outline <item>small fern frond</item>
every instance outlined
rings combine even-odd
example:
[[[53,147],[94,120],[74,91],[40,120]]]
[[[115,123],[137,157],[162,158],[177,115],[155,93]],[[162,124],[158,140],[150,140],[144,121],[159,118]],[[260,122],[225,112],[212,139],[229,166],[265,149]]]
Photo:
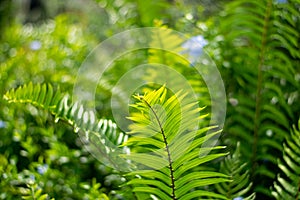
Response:
[[[97,120],[95,112],[84,110],[83,106],[76,102],[72,104],[69,96],[61,94],[60,89],[54,90],[51,84],[35,84],[30,83],[6,92],[4,99],[11,103],[29,103],[37,107],[45,109],[55,116],[55,122],[61,119],[74,127],[74,131],[78,132],[89,151],[98,159],[117,169],[119,169],[122,165],[122,170],[126,170],[126,162],[120,165],[121,160],[117,155],[123,153],[127,149],[120,150],[115,147],[127,140],[127,136],[117,130],[117,125],[110,120],[104,119]]]
[[[277,180],[274,184],[274,188],[272,194],[275,198],[279,200],[283,199],[288,200],[294,200],[300,198],[300,119],[298,122],[298,128],[294,125],[290,137],[287,138],[285,143],[283,146],[283,160],[278,160],[278,167],[282,170],[282,174],[277,176]]]
[[[4,94],[4,99],[8,101],[10,103],[27,103],[53,111],[57,106],[61,100],[62,96],[62,95],[59,89],[54,93],[52,85],[48,84],[44,84],[40,85],[41,84],[34,85],[30,82],[29,84],[21,86],[16,89],[12,89],[12,90],[6,92],[5,96]]]
[[[231,178],[232,182],[228,183],[220,183],[216,185],[216,188],[218,192],[224,195],[229,199],[233,199],[236,198],[241,197],[245,200],[254,200],[255,198],[255,193],[249,194],[249,192],[253,184],[250,181],[250,177],[249,172],[246,167],[246,163],[243,164],[241,160],[240,147],[240,143],[238,143],[236,149],[236,150],[232,155],[228,155],[222,163],[221,162],[220,172],[231,176]]]
[[[174,34],[174,31],[165,27],[161,27],[161,31],[155,32],[153,32],[150,44],[150,46],[159,47],[159,49],[149,49],[148,51],[149,55],[148,59],[149,63],[159,63],[164,64],[169,66],[175,63],[173,62],[174,57],[172,54],[178,54],[184,50],[182,47],[182,43],[184,42],[184,38],[177,33]],[[177,55],[176,62],[180,63],[185,62],[184,59],[181,58]]]
[[[219,133],[219,131],[212,132],[211,134],[203,135],[209,130],[211,130],[215,127],[206,127],[198,130],[198,124],[205,115],[200,115],[201,108],[197,107],[197,102],[190,102],[185,94],[181,91],[170,95],[165,87],[161,87],[160,89],[149,92],[142,96],[135,96],[138,102],[131,106],[137,110],[128,118],[134,122],[130,127],[129,135],[131,136],[125,144],[131,148],[131,155],[124,155],[138,166],[138,170],[131,173],[128,175],[135,175],[134,179],[128,182],[129,185],[134,185],[134,192],[138,193],[142,193],[155,196],[160,199],[190,199],[202,197],[211,197],[221,199],[227,199],[222,195],[207,191],[203,188],[209,185],[229,181],[228,176],[220,173],[209,171],[195,171],[196,168],[208,162],[226,155],[226,153],[213,153],[200,157],[200,151],[208,153],[211,150],[223,148],[219,146],[210,148],[201,148],[201,145],[210,138]]]

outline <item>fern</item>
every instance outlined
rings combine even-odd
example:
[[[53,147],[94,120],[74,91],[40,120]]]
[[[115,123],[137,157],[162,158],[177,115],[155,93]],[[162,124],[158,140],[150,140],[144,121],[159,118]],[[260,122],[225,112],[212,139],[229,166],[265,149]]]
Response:
[[[277,176],[277,182],[274,182],[274,189],[271,194],[277,199],[294,200],[300,199],[300,119],[298,122],[298,128],[294,125],[290,137],[287,137],[286,141],[283,148],[283,160],[278,160],[278,167],[282,170],[283,174]]]
[[[226,155],[226,153],[215,153],[207,154],[212,150],[222,149],[224,147],[220,146],[210,148],[206,147],[201,149],[201,145],[221,131],[213,131],[214,127],[207,127],[198,129],[199,122],[207,115],[199,115],[200,109],[197,103],[191,102],[187,95],[179,92],[171,96],[164,87],[156,91],[150,92],[143,96],[135,96],[140,101],[132,106],[142,113],[135,113],[129,118],[136,123],[131,125],[131,130],[129,139],[123,134],[118,132],[115,124],[109,120],[96,120],[95,114],[90,111],[86,111],[77,103],[71,104],[68,96],[61,93],[58,88],[56,91],[50,84],[36,85],[30,83],[15,90],[10,90],[4,95],[4,99],[11,103],[29,103],[47,110],[51,112],[55,117],[57,122],[60,118],[75,127],[75,132],[79,131],[87,138],[89,145],[87,146],[96,158],[102,157],[101,160],[109,164],[116,169],[122,171],[132,169],[128,176],[133,175],[138,175],[143,178],[134,178],[126,184],[135,186],[133,191],[137,193],[137,198],[143,199],[150,196],[156,196],[162,199],[191,199],[199,197],[211,197],[221,199],[227,199],[224,196],[207,190],[206,186],[217,183],[229,181],[228,176],[221,173],[210,171],[197,171],[198,166]],[[115,145],[122,145],[123,149],[117,149],[112,146],[111,141]],[[213,132],[205,136],[204,134],[210,130]],[[132,153],[128,154],[128,148],[129,147]]]
[[[185,77],[184,81],[174,74],[160,66],[161,70],[148,70],[147,76],[145,76],[145,80],[153,81],[153,79],[158,80],[162,80],[166,81],[166,86],[175,90],[175,91],[179,91],[183,87],[182,83],[188,83],[198,97],[198,102],[203,106],[209,107],[211,103],[209,93],[203,78],[199,76],[199,72],[193,67],[191,67],[191,63],[186,59],[190,56],[183,53],[187,50],[183,46],[184,42],[186,42],[187,38],[172,30],[165,27],[161,27],[162,31],[153,33],[150,45],[151,46],[159,47],[159,49],[149,49],[148,52],[149,53],[148,60],[149,63],[159,63],[169,67],[175,70]],[[190,89],[186,85],[185,88]]]
[[[129,174],[136,176],[126,184],[135,186],[133,190],[141,199],[150,198],[149,195],[155,196],[159,199],[191,199],[203,197],[212,197],[220,199],[227,199],[222,195],[207,191],[203,187],[212,184],[229,181],[225,174],[209,171],[196,171],[197,167],[217,158],[223,157],[227,153],[213,153],[206,155],[211,150],[219,149],[224,147],[219,146],[208,149],[201,149],[201,145],[207,140],[219,132],[214,132],[206,136],[203,134],[214,127],[209,127],[198,129],[199,120],[206,115],[198,115],[201,109],[197,107],[197,103],[191,102],[186,98],[186,94],[180,92],[170,95],[165,87],[161,87],[160,89],[147,93],[143,96],[136,95],[137,102],[131,106],[138,111],[133,113],[129,119],[135,123],[130,126],[130,137],[124,145],[129,146],[131,150],[131,155],[124,155],[138,166],[138,170],[134,171]],[[200,151],[205,154],[201,158]]]
[[[296,19],[291,19],[289,14],[297,12],[297,8],[296,3],[279,4],[272,0],[255,1],[237,0],[229,4],[223,17],[220,32],[227,39],[220,42],[224,57],[221,62],[226,64],[227,69],[222,69],[224,79],[229,81],[227,91],[232,102],[235,101],[228,107],[227,122],[224,128],[230,138],[230,141],[241,141],[242,148],[241,152],[245,160],[251,160],[251,167],[250,174],[254,184],[254,188],[259,198],[266,198],[266,196],[271,196],[269,189],[276,175],[277,158],[282,150],[281,144],[285,137],[290,126],[294,121],[299,108],[296,104],[297,99],[291,100],[291,95],[295,92],[299,91],[299,83],[294,76],[297,71],[296,67],[300,57],[299,50],[299,33],[297,25]]]
[[[246,168],[247,163],[243,163],[241,160],[240,148],[240,144],[238,142],[236,150],[233,154],[234,155],[228,155],[225,159],[221,164],[220,172],[230,175],[231,177],[232,182],[228,183],[220,183],[216,185],[217,191],[220,193],[225,195],[228,199],[232,199],[244,196],[243,199],[248,200],[253,200],[255,197],[255,193],[253,193],[249,195],[247,195],[251,189],[253,183],[250,180],[249,172]]]
[[[126,151],[126,148],[121,150],[115,147],[126,141],[127,137],[126,135],[118,131],[116,124],[109,120],[103,119],[97,120],[95,113],[91,111],[86,111],[82,106],[77,103],[71,104],[69,96],[61,94],[60,89],[54,90],[51,84],[40,84],[34,85],[31,82],[27,85],[21,86],[15,90],[13,89],[7,92],[3,97],[10,103],[28,103],[47,110],[53,114],[56,122],[60,119],[65,121],[74,127],[74,131],[79,133],[89,151],[93,154],[94,157],[112,167],[121,171],[126,171],[127,163],[118,157],[118,155]],[[123,169],[119,169],[121,165]]]

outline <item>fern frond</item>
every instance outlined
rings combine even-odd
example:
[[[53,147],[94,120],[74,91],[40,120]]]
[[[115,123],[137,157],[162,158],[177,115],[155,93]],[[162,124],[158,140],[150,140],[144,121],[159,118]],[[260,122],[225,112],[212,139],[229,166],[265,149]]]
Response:
[[[198,129],[198,124],[205,115],[200,115],[201,108],[199,108],[195,102],[191,102],[182,91],[174,94],[169,94],[165,86],[141,96],[135,96],[138,102],[131,106],[137,110],[128,118],[134,122],[130,127],[129,135],[131,136],[125,144],[131,148],[131,155],[124,156],[135,163],[139,170],[129,173],[137,177],[127,183],[134,186],[135,193],[148,193],[148,195],[154,195],[160,199],[189,199],[203,197],[211,197],[221,199],[227,199],[222,195],[204,190],[204,187],[216,183],[229,181],[227,176],[221,173],[206,171],[197,172],[193,169],[208,162],[226,155],[226,153],[215,153],[207,154],[211,150],[219,149],[224,147],[200,148],[203,143],[218,133],[217,131],[204,135],[208,130],[212,130],[215,127],[209,127]],[[207,153],[200,156],[200,151]]]
[[[159,82],[163,80],[166,87],[172,89],[173,91],[177,91],[181,90],[186,91],[192,91],[195,95],[191,98],[196,98],[200,106],[205,106],[209,113],[211,102],[210,95],[206,84],[203,77],[199,73],[195,67],[193,67],[188,55],[186,47],[184,47],[184,43],[187,42],[187,37],[178,33],[173,30],[161,27],[161,31],[157,31],[153,32],[150,43],[150,47],[151,46],[157,47],[155,49],[151,48],[148,51],[148,61],[152,67],[147,67],[147,74],[143,78],[149,82],[161,83]],[[160,63],[159,65],[153,66],[153,63]],[[207,58],[203,58],[204,61]],[[209,124],[208,122],[205,124]],[[192,93],[188,92],[190,94]]]
[[[74,131],[79,133],[89,151],[93,154],[94,157],[114,168],[117,169],[126,171],[127,164],[118,157],[118,154],[124,153],[125,149],[121,150],[116,147],[127,140],[127,136],[121,132],[118,131],[115,123],[110,120],[104,119],[97,120],[95,112],[84,110],[83,106],[76,102],[72,104],[68,95],[63,95],[59,89],[54,90],[51,84],[35,84],[30,83],[20,87],[6,92],[4,99],[11,103],[29,103],[37,107],[45,109],[55,116],[55,122],[61,119],[61,120],[65,121],[74,127]],[[121,165],[123,169],[119,169]]]
[[[299,54],[299,40],[300,36],[297,21],[298,17],[295,13],[297,6],[289,1],[283,4],[276,3],[276,1],[270,0],[254,1],[239,0],[229,3],[223,18],[219,34],[223,34],[226,39],[221,43],[224,57],[222,62],[229,63],[226,70],[228,77],[224,76],[224,80],[230,80],[230,85],[228,89],[229,96],[237,103],[228,106],[227,123],[224,128],[231,140],[240,141],[242,146],[241,153],[246,159],[251,160],[251,165],[250,175],[254,183],[254,190],[259,198],[266,198],[266,196],[271,196],[269,189],[276,175],[277,159],[282,150],[282,144],[291,124],[296,121],[297,111],[299,114],[299,107],[295,104],[298,99],[290,103],[290,97],[294,92],[298,93],[299,89],[299,81],[296,80],[295,75],[300,57]],[[296,18],[291,19],[291,15]]]
[[[285,143],[283,146],[283,159],[278,160],[278,166],[281,170],[283,172],[277,176],[277,180],[274,184],[274,188],[272,194],[277,200],[282,199],[289,200],[300,199],[300,119],[298,122],[298,128],[294,125],[290,137],[287,138]]]
[[[149,49],[149,54],[148,59],[149,63],[159,63],[164,64],[169,66],[173,64],[174,64],[174,62],[171,58],[175,58],[171,55],[174,54],[178,54],[184,50],[182,47],[182,43],[184,42],[184,37],[179,35],[178,33],[174,33],[174,30],[166,28],[167,27],[161,27],[160,31],[157,31],[153,32],[150,44],[150,46],[154,47],[158,47],[158,49],[154,49]],[[183,63],[185,62],[183,58],[181,58],[177,55],[177,57],[176,62],[181,63],[179,62]],[[162,51],[158,51],[159,48]]]
[[[221,172],[225,174],[230,175],[231,177],[232,182],[228,183],[222,183],[216,184],[216,187],[217,191],[225,196],[229,199],[233,199],[236,198],[241,197],[246,200],[254,200],[255,198],[255,193],[249,194],[249,192],[253,184],[250,180],[250,177],[249,172],[246,167],[246,163],[243,163],[241,159],[240,148],[240,143],[238,143],[235,151],[232,155],[228,155],[221,164],[220,171]]]

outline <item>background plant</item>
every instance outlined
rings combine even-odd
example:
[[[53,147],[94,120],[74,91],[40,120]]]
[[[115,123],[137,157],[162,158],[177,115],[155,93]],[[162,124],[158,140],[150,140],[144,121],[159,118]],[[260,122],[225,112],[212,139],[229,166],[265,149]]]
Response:
[[[257,194],[257,198],[271,198],[270,187],[278,171],[277,167],[277,159],[282,151],[282,143],[292,124],[296,123],[299,116],[299,93],[299,26],[299,17],[289,18],[299,10],[299,2],[293,1],[285,2],[263,1],[257,2],[251,1],[236,1],[227,5],[227,9],[223,13],[223,17],[218,19],[220,23],[218,35],[214,36],[220,49],[220,69],[223,75],[229,98],[229,104],[224,138],[224,142],[230,145],[234,141],[241,141],[241,152],[245,161],[250,162],[250,174],[254,184],[254,190]],[[218,54],[214,55],[218,59]]]

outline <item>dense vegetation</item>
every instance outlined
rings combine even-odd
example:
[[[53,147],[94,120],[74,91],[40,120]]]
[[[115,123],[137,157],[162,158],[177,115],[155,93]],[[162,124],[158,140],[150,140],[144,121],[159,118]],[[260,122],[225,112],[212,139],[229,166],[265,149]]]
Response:
[[[300,199],[300,4],[300,0],[279,0],[191,1],[144,1],[122,0],[118,1],[100,0],[82,2],[78,0],[62,3],[46,1],[37,8],[24,9],[21,5],[7,1],[1,2],[0,71],[0,134],[0,199],[236,199]],[[112,61],[100,79],[96,81],[91,77],[81,80],[86,71],[81,69],[94,58],[100,66]],[[134,41],[139,41],[139,47],[122,54],[117,53],[133,41],[123,39],[124,31],[139,28]],[[90,102],[83,101],[86,93],[77,93],[76,86],[95,84],[95,93],[92,110]]]

